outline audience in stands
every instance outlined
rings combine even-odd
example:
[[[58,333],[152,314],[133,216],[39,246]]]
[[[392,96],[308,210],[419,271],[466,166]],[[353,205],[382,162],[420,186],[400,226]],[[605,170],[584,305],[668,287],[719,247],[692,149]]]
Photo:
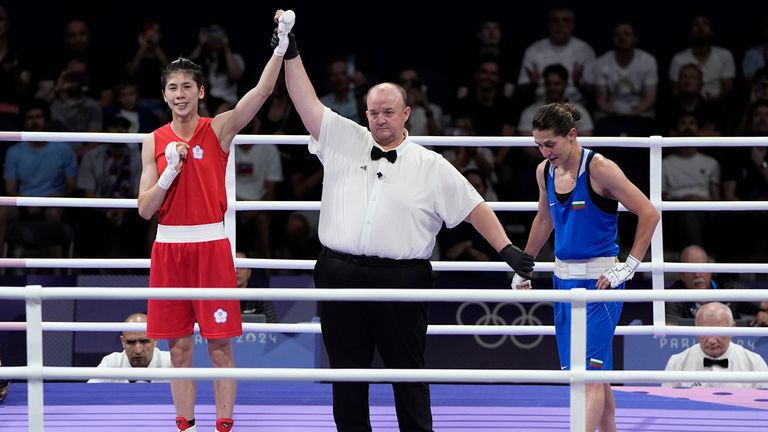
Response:
[[[509,33],[520,29],[510,16],[467,16],[475,25],[461,29],[431,23],[425,36],[408,42],[420,55],[389,56],[388,67],[373,66],[370,71],[404,86],[412,109],[408,125],[411,136],[453,134],[499,136],[521,134],[531,126],[522,108],[538,101],[557,99],[581,104],[585,120],[593,117],[597,136],[648,136],[657,132],[667,136],[768,136],[768,68],[768,17],[744,15],[737,23],[728,17],[691,13],[679,30],[689,38],[662,39],[652,31],[659,23],[641,17],[578,27],[593,33],[576,31],[576,10],[561,3],[547,8],[547,25],[540,32]],[[41,29],[34,45],[20,23],[27,19],[23,7],[0,7],[0,130],[53,130],[87,132],[107,130],[116,115],[129,121],[128,132],[141,133],[154,129],[167,115],[155,76],[173,53],[190,52],[206,69],[205,104],[211,115],[235,104],[251,80],[246,65],[253,53],[237,43],[234,24],[209,23],[193,34],[160,17],[126,24],[137,31],[105,34],[103,22],[76,16],[51,17],[54,31]],[[670,173],[673,161],[715,158],[707,167],[722,167],[722,198],[729,200],[766,200],[768,175],[765,146],[739,148],[682,150],[694,154],[667,156],[665,173],[667,198],[678,199],[679,174]],[[704,236],[702,224],[672,220],[684,213],[670,211],[664,227],[674,232],[695,231],[688,241],[701,241],[721,259],[764,262],[768,259],[768,212],[720,212],[707,218],[725,228],[722,235]],[[387,57],[386,51],[364,52],[348,40],[340,40],[321,57],[304,57],[314,73],[328,73],[324,103],[354,121],[364,122],[366,79],[359,65],[374,64],[362,56]],[[449,148],[443,154],[462,170],[479,170],[491,200],[528,200],[518,170],[528,171],[541,157],[534,148],[490,147]],[[258,225],[259,241],[248,250],[255,256],[314,258],[317,211],[269,212],[269,223]],[[239,190],[240,199],[318,200],[323,171],[317,159],[294,145],[280,145],[276,148],[285,182],[270,173],[274,192]],[[252,134],[307,134],[281,83],[272,96],[258,116]],[[27,195],[39,178],[52,175],[56,180],[36,195],[51,196],[72,195],[72,164],[67,174],[51,169],[37,169],[23,178],[11,167],[2,183],[7,195]],[[647,151],[628,148],[607,148],[599,150],[619,161],[630,179],[648,179]],[[22,145],[33,149],[67,146],[75,151],[76,160],[89,169],[96,155],[104,154],[108,144],[70,142],[62,145],[27,142]],[[21,117],[33,94],[48,101],[52,116],[45,116],[44,128]],[[23,208],[22,212],[57,213],[79,232],[91,227],[75,210]],[[716,170],[707,168],[706,194],[687,194],[683,199],[719,199]],[[742,227],[753,226],[755,241],[734,252],[723,239],[743,234]],[[0,160],[6,166],[18,164],[19,148],[9,144],[0,148]],[[462,30],[466,42],[436,49],[432,37],[453,38]],[[526,230],[528,223],[523,211],[509,215],[509,230]],[[748,35],[751,26],[751,37],[740,45],[725,37],[736,25]],[[0,238],[9,221],[14,221],[16,209],[0,208]],[[610,49],[596,59],[594,48],[610,46],[589,36],[613,34]],[[665,24],[691,12],[681,7],[663,16]],[[675,242],[670,233],[668,252],[675,253],[688,242]],[[95,193],[81,183],[79,192],[88,196]],[[250,152],[238,145],[236,157]],[[140,237],[153,237],[151,225]],[[646,30],[640,45],[637,28]],[[451,66],[443,67],[447,55],[452,55]],[[735,68],[734,54],[740,59],[740,69]],[[62,156],[59,162],[67,164],[71,156]],[[637,182],[645,192],[648,181]],[[78,257],[89,249],[77,247]],[[585,19],[594,21],[585,6]],[[98,145],[103,149],[85,158]],[[554,73],[563,67],[568,74]]]

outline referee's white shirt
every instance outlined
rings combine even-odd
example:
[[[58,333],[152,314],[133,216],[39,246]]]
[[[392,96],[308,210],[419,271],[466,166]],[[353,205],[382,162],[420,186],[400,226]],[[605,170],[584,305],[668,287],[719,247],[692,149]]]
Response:
[[[703,363],[704,357],[709,357],[703,351],[699,343],[680,353],[671,356],[664,371],[696,371],[700,372],[715,371],[734,371],[738,372],[749,371],[768,371],[768,366],[761,356],[731,341],[725,353],[715,359],[728,359],[728,369],[715,365],[704,368]],[[752,382],[748,383],[742,382],[666,382],[661,385],[667,387],[714,387],[759,388],[766,387],[765,383]]]
[[[459,171],[440,155],[407,139],[396,148],[398,160],[393,164],[383,158],[373,162],[370,157],[371,148],[376,144],[369,130],[325,107],[319,139],[310,138],[309,151],[318,156],[324,167],[324,174],[318,238],[325,247],[345,253],[396,259],[426,259],[432,255],[436,236],[444,221],[450,229],[462,222],[483,199]]]

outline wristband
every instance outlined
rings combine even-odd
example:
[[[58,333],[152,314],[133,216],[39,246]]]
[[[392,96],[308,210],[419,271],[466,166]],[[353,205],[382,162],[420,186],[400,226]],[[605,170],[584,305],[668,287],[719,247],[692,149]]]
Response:
[[[172,168],[169,164],[165,169],[159,178],[157,183],[160,188],[164,190],[168,190],[172,184],[178,173],[175,166]]]

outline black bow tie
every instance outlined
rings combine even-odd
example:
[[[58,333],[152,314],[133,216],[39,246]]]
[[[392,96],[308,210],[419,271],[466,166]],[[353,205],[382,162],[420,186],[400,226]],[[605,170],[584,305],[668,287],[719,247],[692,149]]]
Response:
[[[704,357],[703,362],[704,367],[710,367],[714,365],[717,365],[723,368],[728,368],[729,363],[728,359],[717,359],[705,358]]]
[[[395,150],[388,151],[384,151],[379,148],[374,146],[371,151],[371,159],[375,161],[381,159],[382,157],[387,159],[391,163],[395,163],[397,158],[397,154]]]

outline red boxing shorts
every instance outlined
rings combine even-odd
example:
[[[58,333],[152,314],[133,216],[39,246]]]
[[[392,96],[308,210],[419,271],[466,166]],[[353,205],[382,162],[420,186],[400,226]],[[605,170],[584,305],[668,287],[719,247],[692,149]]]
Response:
[[[210,230],[207,225],[188,227],[175,227],[159,226],[158,236],[152,250],[149,287],[175,287],[236,288],[236,274],[229,240],[224,236],[214,236],[214,240],[197,241],[209,237]],[[147,336],[151,338],[168,339],[186,336],[193,334],[195,321],[199,324],[201,335],[207,339],[214,339],[234,337],[242,334],[242,324],[239,300],[179,300],[149,299],[148,306]],[[198,227],[204,227],[204,236],[193,230]],[[186,242],[181,240],[187,238]]]

